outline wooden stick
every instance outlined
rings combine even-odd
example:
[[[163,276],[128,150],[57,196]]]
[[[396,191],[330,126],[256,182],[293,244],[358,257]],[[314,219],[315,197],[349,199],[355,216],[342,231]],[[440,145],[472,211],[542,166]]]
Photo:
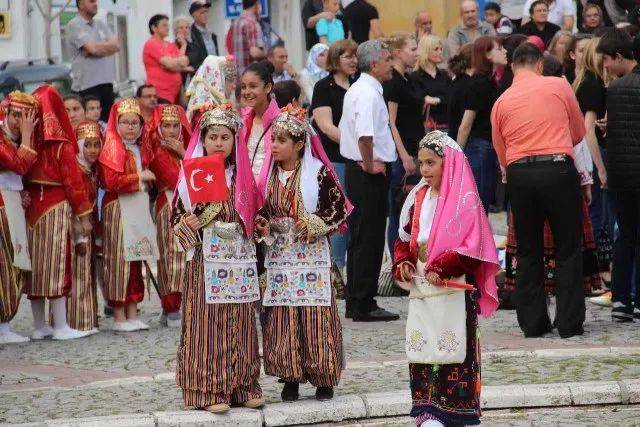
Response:
[[[477,290],[472,285],[460,282],[458,282],[447,280],[443,280],[444,287],[454,288],[458,289],[462,289],[472,291]]]

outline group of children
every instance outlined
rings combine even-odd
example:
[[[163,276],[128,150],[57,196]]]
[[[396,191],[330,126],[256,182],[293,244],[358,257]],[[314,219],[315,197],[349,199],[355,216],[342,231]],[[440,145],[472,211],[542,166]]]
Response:
[[[3,125],[0,134],[0,280],[0,339],[12,343],[26,340],[8,328],[24,289],[32,303],[35,329],[31,338],[71,339],[97,332],[96,241],[102,241],[103,297],[113,311],[113,331],[130,332],[149,328],[137,318],[137,305],[144,298],[143,269],[157,259],[163,324],[181,326],[176,375],[186,405],[221,414],[235,404],[251,408],[263,407],[256,313],[262,328],[264,371],[283,382],[282,401],[297,401],[299,383],[311,382],[320,401],[331,399],[345,365],[341,325],[332,278],[329,235],[346,230],[346,220],[352,209],[319,140],[310,125],[306,111],[292,104],[280,109],[272,98],[273,84],[269,72],[259,66],[249,66],[241,78],[242,115],[223,101],[232,91],[226,83],[236,80],[235,71],[223,57],[206,61],[209,79],[194,79],[189,115],[178,105],[160,105],[146,124],[137,99],[122,99],[112,107],[106,127],[85,116],[93,100],[63,99],[50,85],[29,94],[14,92],[2,103]],[[401,216],[400,237],[394,249],[394,276],[411,290],[406,350],[411,362],[412,413],[420,424],[479,423],[480,371],[476,330],[478,313],[489,316],[498,308],[494,276],[498,267],[494,243],[467,160],[456,143],[440,132],[431,132],[420,144],[418,157],[423,180],[409,195]],[[214,202],[192,202],[193,176],[186,176],[181,163],[207,156],[224,159],[224,177],[227,198]],[[53,330],[45,323],[45,297],[50,300]],[[105,190],[99,222],[97,203],[98,188]],[[464,284],[464,274],[469,274],[476,289]],[[157,195],[151,210],[149,192],[154,187]]]

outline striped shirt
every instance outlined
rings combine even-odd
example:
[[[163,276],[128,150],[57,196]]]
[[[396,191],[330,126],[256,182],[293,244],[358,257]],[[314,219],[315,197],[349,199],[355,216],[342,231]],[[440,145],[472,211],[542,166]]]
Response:
[[[238,74],[241,75],[244,70],[254,61],[250,54],[251,47],[264,48],[264,42],[261,28],[254,13],[245,9],[237,20],[233,22],[230,29],[231,33],[231,47],[238,69]]]

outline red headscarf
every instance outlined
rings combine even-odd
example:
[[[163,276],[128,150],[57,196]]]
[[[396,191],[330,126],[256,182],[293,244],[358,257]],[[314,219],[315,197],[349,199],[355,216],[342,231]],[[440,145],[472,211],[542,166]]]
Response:
[[[123,141],[117,129],[118,120],[121,115],[129,112],[133,112],[139,115],[142,121],[141,134],[138,138],[138,141],[141,145],[141,158],[150,160],[152,156],[148,138],[148,134],[145,130],[144,121],[139,105],[135,99],[131,98],[117,102],[112,106],[109,117],[103,148],[99,158],[100,163],[118,172],[123,172],[124,170],[126,155],[126,149]],[[121,106],[126,107],[124,111],[119,111]]]
[[[32,92],[39,104],[40,121],[37,127],[36,134],[36,149],[51,142],[71,142],[77,153],[78,149],[74,130],[68,117],[62,98],[56,89],[50,85],[44,85]]]
[[[154,150],[158,147],[162,139],[160,126],[163,120],[163,112],[171,110],[177,111],[181,125],[181,133],[180,137],[182,141],[185,150],[188,148],[191,135],[191,128],[184,109],[178,105],[165,104],[156,106],[148,126],[149,138],[151,148]]]

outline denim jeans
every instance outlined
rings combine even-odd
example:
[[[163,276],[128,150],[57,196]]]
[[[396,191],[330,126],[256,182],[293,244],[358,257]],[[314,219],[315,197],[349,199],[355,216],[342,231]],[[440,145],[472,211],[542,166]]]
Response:
[[[474,176],[478,190],[479,195],[486,212],[494,200],[496,187],[497,171],[497,156],[493,147],[490,141],[479,138],[471,138],[467,143],[464,150]]]
[[[603,228],[606,230],[610,239],[614,240],[614,225],[615,223],[607,190],[602,188],[596,168],[594,166],[593,175],[593,179],[594,181],[591,187],[592,195],[592,201],[589,207],[589,212],[593,227],[594,237],[597,242]],[[606,150],[600,148],[601,154],[604,161],[606,158]]]
[[[612,302],[622,302],[625,306],[630,307],[632,303],[633,288],[636,287],[635,294],[636,304],[640,303],[640,294],[637,287],[638,283],[640,268],[640,192],[609,191],[613,210],[618,224],[619,232],[614,244],[614,251],[612,277]]]
[[[337,232],[333,234],[330,240],[331,248],[331,255],[334,262],[339,269],[342,269],[346,264],[347,243],[349,238],[349,232],[344,234]],[[332,165],[344,191],[345,188],[345,164],[340,162],[332,162]]]

